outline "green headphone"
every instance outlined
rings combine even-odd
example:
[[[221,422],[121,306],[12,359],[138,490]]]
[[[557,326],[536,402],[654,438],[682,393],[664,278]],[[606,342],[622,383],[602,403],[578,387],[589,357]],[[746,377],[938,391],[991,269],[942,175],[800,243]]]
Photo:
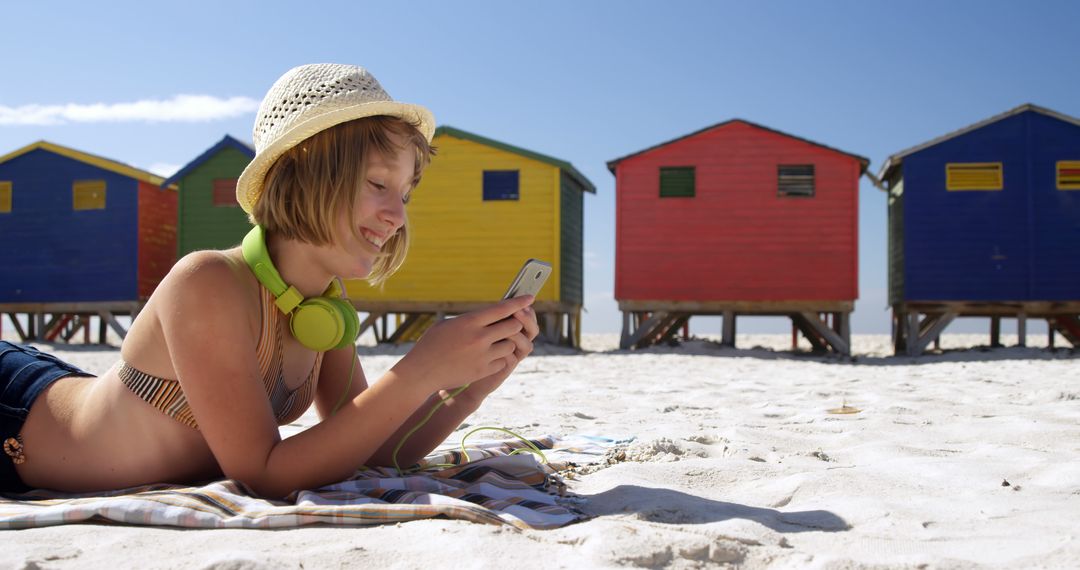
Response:
[[[320,352],[346,347],[355,343],[359,330],[359,319],[355,308],[347,301],[341,298],[343,293],[338,280],[334,279],[322,296],[305,299],[294,287],[286,284],[274,266],[265,245],[265,233],[261,226],[257,225],[242,239],[242,256],[257,278],[276,298],[275,304],[283,313],[290,314],[290,329],[293,336],[305,347]]]

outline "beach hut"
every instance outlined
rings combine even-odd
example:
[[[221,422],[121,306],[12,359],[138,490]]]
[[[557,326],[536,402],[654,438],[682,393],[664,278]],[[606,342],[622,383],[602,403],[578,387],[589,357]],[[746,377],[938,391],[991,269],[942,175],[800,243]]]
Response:
[[[359,310],[368,314],[361,328],[375,327],[375,335],[380,341],[399,342],[415,340],[429,324],[445,315],[460,313],[499,300],[524,261],[533,257],[550,263],[554,269],[534,304],[544,337],[549,341],[578,346],[583,298],[583,195],[595,192],[595,186],[568,162],[444,125],[436,130],[434,143],[439,151],[413,193],[408,209],[412,245],[403,267],[379,290],[359,281],[347,283],[347,292]]]
[[[179,170],[164,182],[165,186],[176,185],[179,189],[177,236],[177,259],[195,250],[230,248],[239,244],[251,226],[244,211],[237,204],[235,192],[237,179],[256,153],[251,146],[226,134],[222,139]]]
[[[817,349],[850,354],[849,318],[858,292],[858,182],[869,163],[868,159],[741,119],[732,119],[611,161],[607,165],[616,178],[616,245],[615,296],[623,315],[622,348],[636,348],[671,339],[695,315],[723,315],[723,344],[735,345],[735,319],[740,315],[786,315]]]
[[[990,317],[992,345],[999,344],[1000,318],[1017,318],[1020,343],[1024,345],[1027,318],[1047,318],[1052,346],[1055,330],[1075,346],[1080,344],[1080,186],[1080,119],[1027,103],[1006,112],[890,156],[878,174],[888,195],[889,300],[893,310],[895,352],[913,355],[921,353],[958,316]]]
[[[0,157],[0,244],[0,313],[7,314],[22,339],[68,340],[81,328],[89,341],[91,315],[99,317],[99,341],[103,343],[107,324],[122,336],[126,333],[114,316],[135,314],[170,268],[175,258],[177,190],[173,187],[161,188],[163,178],[119,162],[41,140]],[[16,316],[19,312],[27,314],[25,329]]]

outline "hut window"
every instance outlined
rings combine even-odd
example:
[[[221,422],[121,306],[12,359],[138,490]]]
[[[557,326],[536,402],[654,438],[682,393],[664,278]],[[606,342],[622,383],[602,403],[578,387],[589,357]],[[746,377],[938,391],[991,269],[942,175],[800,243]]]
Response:
[[[1080,190],[1080,161],[1057,161],[1057,188],[1060,190]],[[0,202],[0,207],[2,207],[2,202]]]
[[[946,191],[989,190],[994,191],[1003,189],[1003,166],[1002,163],[946,163]]]
[[[675,197],[695,197],[695,167],[660,167],[660,198]]]
[[[239,205],[236,199],[236,191],[237,179],[213,179],[212,204],[216,207],[238,207]]]
[[[485,170],[483,173],[483,201],[508,200],[519,201],[519,171],[515,170]]]
[[[813,197],[815,193],[815,166],[811,165],[778,165],[777,169],[778,183],[778,196],[805,197]]]
[[[106,201],[106,184],[104,180],[80,180],[73,183],[73,209],[78,210],[105,209]]]
[[[0,213],[10,213],[12,210],[12,191],[13,183],[10,181],[0,181]]]

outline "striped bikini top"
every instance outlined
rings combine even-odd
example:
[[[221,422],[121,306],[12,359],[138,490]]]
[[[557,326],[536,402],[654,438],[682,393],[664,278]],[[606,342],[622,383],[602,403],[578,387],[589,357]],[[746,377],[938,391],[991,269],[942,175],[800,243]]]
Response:
[[[264,287],[260,287],[261,329],[257,347],[257,356],[261,379],[279,426],[290,423],[300,417],[314,400],[315,387],[324,354],[317,352],[312,370],[303,384],[291,392],[285,384],[283,376],[283,328],[288,326],[284,321],[285,315],[277,310],[272,293]],[[121,361],[119,375],[123,383],[137,395],[167,415],[195,429],[199,428],[179,383],[175,380],[159,378],[142,372]]]

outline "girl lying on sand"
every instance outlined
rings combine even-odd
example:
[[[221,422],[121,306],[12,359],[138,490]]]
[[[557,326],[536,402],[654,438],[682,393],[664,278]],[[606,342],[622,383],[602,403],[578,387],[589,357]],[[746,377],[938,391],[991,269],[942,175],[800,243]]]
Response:
[[[369,72],[356,66],[317,64],[291,69],[274,84],[261,104],[253,131],[257,153],[237,183],[237,200],[256,225],[239,248],[188,254],[170,270],[133,323],[121,349],[121,361],[99,378],[33,348],[0,341],[0,435],[6,456],[0,457],[0,492],[42,488],[74,492],[116,489],[154,482],[194,482],[223,476],[241,481],[257,494],[274,498],[345,479],[363,465],[408,465],[432,450],[494,391],[531,351],[538,329],[530,295],[513,299],[434,325],[405,357],[369,388],[354,347],[359,325],[355,309],[342,298],[340,279],[364,278],[379,284],[400,267],[409,244],[406,204],[431,156],[434,118],[424,107],[392,101]],[[282,441],[277,428],[298,418],[313,401],[322,422]],[[445,398],[439,410],[397,449],[405,434]],[[465,386],[469,389],[450,399],[447,392]]]

